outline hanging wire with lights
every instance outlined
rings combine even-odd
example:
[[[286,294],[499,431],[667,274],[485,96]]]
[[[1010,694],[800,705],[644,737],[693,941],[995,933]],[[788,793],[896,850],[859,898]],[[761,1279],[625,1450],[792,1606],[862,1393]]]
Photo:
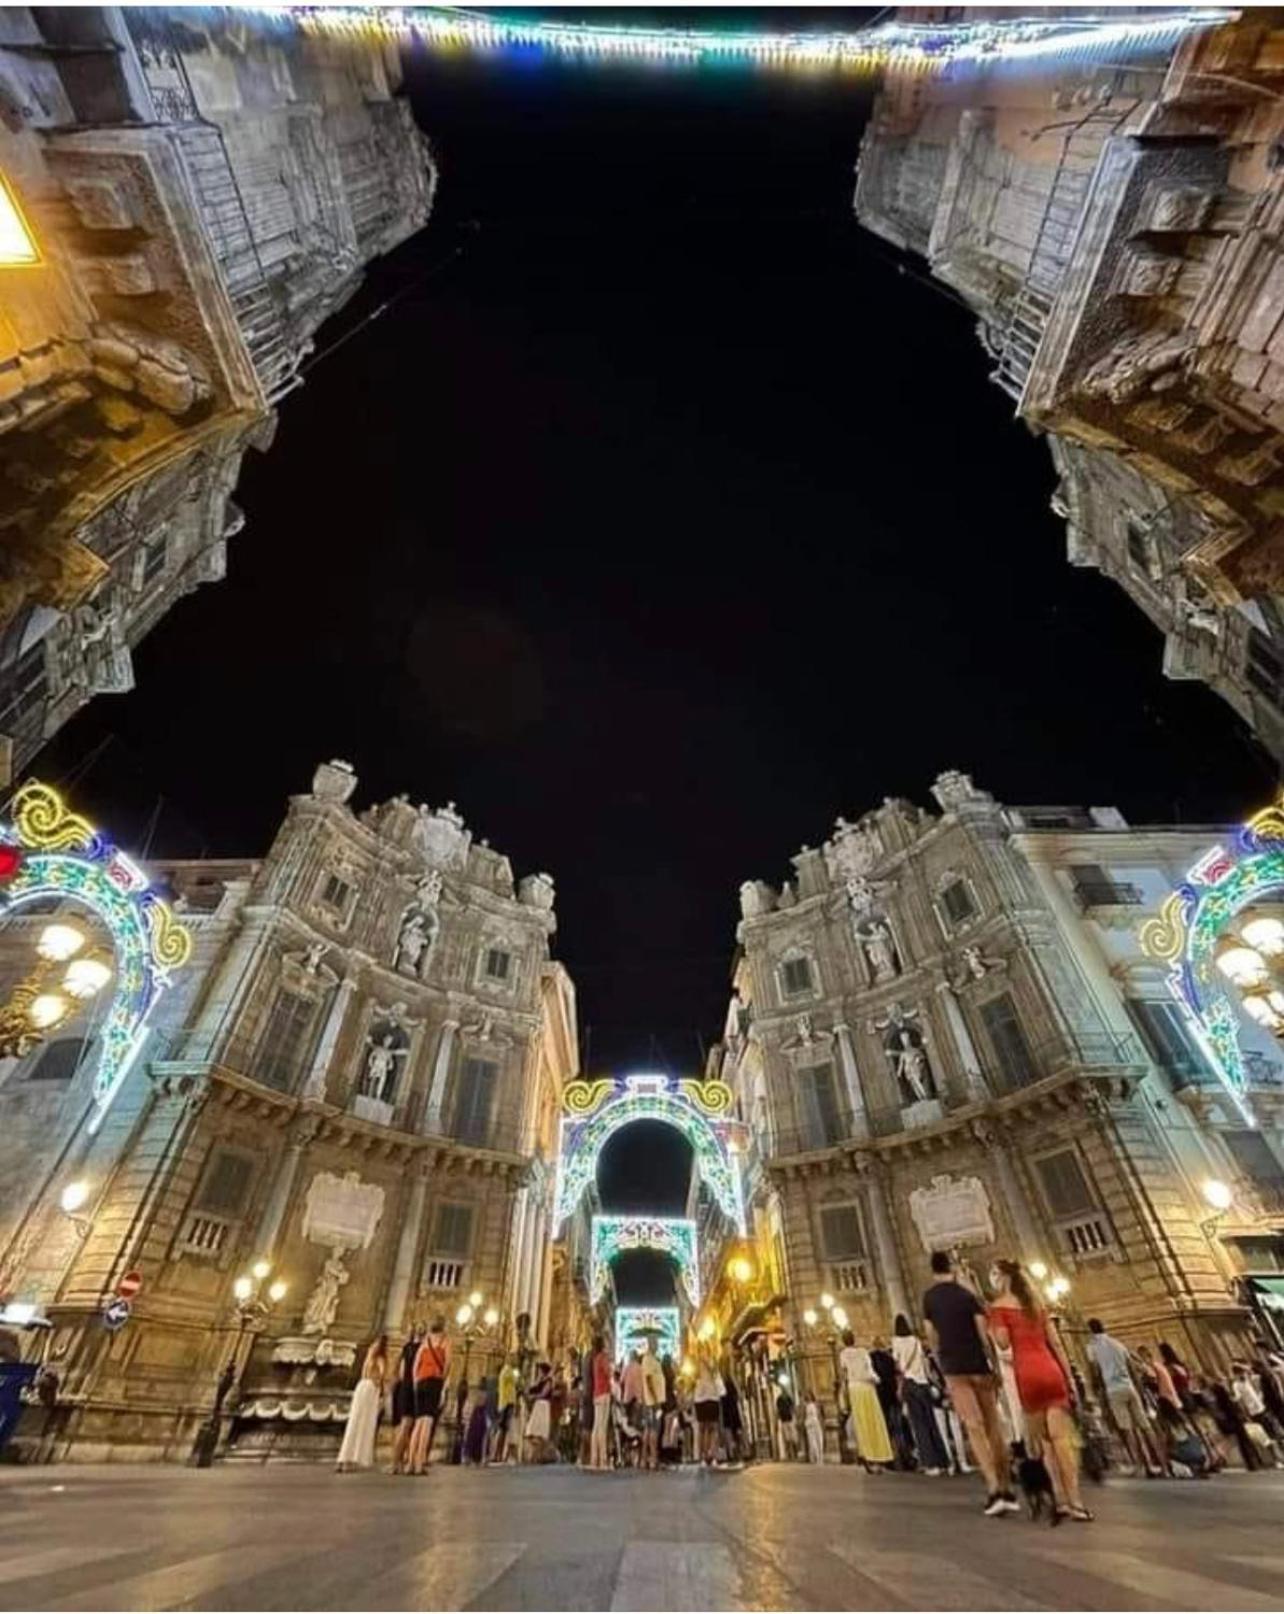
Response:
[[[1187,34],[1232,21],[1237,13],[1225,8],[1183,8],[1138,14],[1023,15],[929,24],[889,21],[854,32],[759,32],[705,28],[656,28],[623,23],[575,23],[558,20],[523,20],[455,7],[282,6],[252,8],[320,35],[359,35],[418,40],[441,51],[543,50],[563,57],[582,60],[621,59],[696,65],[730,65],[871,72],[884,68],[936,73],[957,65],[967,67],[1098,53],[1168,51]]]

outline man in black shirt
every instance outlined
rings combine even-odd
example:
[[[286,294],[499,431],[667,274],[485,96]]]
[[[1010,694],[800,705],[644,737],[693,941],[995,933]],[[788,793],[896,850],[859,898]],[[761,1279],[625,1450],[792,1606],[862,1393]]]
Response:
[[[923,1309],[935,1353],[955,1411],[966,1429],[972,1449],[989,1489],[984,1513],[991,1517],[1020,1510],[1009,1484],[1009,1462],[997,1412],[997,1385],[991,1362],[985,1309],[976,1296],[958,1281],[947,1252],[933,1252],[930,1266],[937,1278],[924,1294]]]

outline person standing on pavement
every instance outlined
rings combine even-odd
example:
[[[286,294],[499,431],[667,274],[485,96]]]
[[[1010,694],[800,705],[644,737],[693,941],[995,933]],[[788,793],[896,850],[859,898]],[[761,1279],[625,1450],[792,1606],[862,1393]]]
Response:
[[[1080,1492],[1078,1445],[1071,1409],[1074,1391],[1070,1367],[1050,1319],[1037,1301],[1032,1283],[1017,1261],[997,1260],[991,1273],[990,1284],[997,1292],[987,1314],[991,1335],[998,1347],[1011,1348],[1018,1395],[1033,1455],[1050,1454],[1049,1467],[1059,1516],[1089,1523],[1094,1516],[1083,1504]]]
[[[699,1351],[696,1380],[693,1395],[698,1434],[697,1460],[707,1467],[712,1467],[716,1459],[723,1386],[712,1351],[705,1347]]]
[[[1134,1375],[1134,1363],[1139,1374],[1141,1365],[1126,1346],[1107,1332],[1100,1318],[1091,1318],[1088,1323],[1089,1335],[1087,1350],[1097,1372],[1105,1404],[1130,1460],[1138,1472],[1144,1471],[1149,1477],[1161,1476],[1166,1470],[1163,1455],[1152,1440],[1149,1417]]]
[[[337,1473],[368,1469],[373,1465],[376,1433],[388,1364],[387,1355],[388,1343],[386,1335],[381,1335],[369,1348],[364,1359],[360,1380],[353,1392],[347,1421],[336,1464]]]
[[[593,1424],[590,1447],[590,1467],[596,1470],[609,1469],[609,1434],[612,1394],[612,1377],[610,1357],[606,1349],[604,1337],[599,1333],[593,1337],[590,1370],[593,1405]]]
[[[416,1321],[399,1354],[397,1375],[392,1394],[392,1421],[396,1431],[391,1465],[387,1472],[398,1475],[404,1471],[416,1417],[414,1390],[414,1364],[423,1335],[423,1325]]]
[[[957,1280],[949,1254],[938,1250],[931,1256],[931,1269],[937,1278],[924,1294],[922,1307],[953,1410],[965,1428],[988,1490],[983,1512],[990,1517],[1020,1511],[1009,1479],[1009,1460],[998,1418],[996,1378],[993,1369],[984,1306],[973,1292]]]
[[[642,1466],[653,1470],[659,1467],[659,1445],[666,1391],[664,1371],[651,1343],[648,1339],[641,1359],[643,1435]]]
[[[807,1461],[812,1464],[824,1464],[824,1429],[823,1416],[815,1395],[811,1390],[806,1393],[804,1419],[807,1449]]]
[[[634,1350],[629,1353],[621,1377],[620,1393],[626,1419],[630,1426],[642,1433],[644,1429],[644,1380],[640,1351]]]
[[[795,1460],[798,1455],[795,1402],[786,1385],[782,1383],[777,1395],[775,1404],[783,1451],[783,1459],[787,1461]]]
[[[857,1345],[853,1331],[847,1328],[842,1335],[843,1347],[839,1354],[839,1370],[847,1395],[852,1434],[858,1457],[867,1472],[892,1463],[895,1456],[882,1411],[878,1391],[878,1378],[868,1349]]]
[[[408,1455],[408,1472],[417,1475],[426,1474],[442,1404],[445,1384],[451,1360],[451,1349],[444,1316],[437,1315],[416,1354],[414,1368],[416,1420]]]
[[[898,1314],[893,1324],[892,1354],[899,1372],[902,1403],[910,1425],[920,1471],[930,1477],[939,1477],[949,1469],[949,1460],[936,1422],[927,1355],[924,1345],[903,1314]]]

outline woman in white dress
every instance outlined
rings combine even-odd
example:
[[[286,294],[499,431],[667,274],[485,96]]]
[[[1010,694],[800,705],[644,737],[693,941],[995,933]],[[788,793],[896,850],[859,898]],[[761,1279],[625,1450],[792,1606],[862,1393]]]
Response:
[[[373,1467],[377,1424],[387,1371],[388,1336],[382,1334],[369,1348],[365,1357],[360,1380],[353,1393],[347,1422],[336,1465],[338,1472],[343,1473]]]

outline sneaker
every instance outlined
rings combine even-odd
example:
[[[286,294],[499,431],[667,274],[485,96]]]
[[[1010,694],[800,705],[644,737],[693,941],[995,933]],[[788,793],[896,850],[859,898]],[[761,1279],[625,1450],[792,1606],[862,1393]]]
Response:
[[[939,1468],[927,1468],[921,1471],[925,1477],[940,1477],[944,1471]]]
[[[1011,1491],[1001,1493],[999,1498],[1002,1503],[1004,1511],[1010,1513],[1020,1513],[1020,1505]]]
[[[988,1499],[983,1511],[985,1517],[997,1517],[1008,1511],[1004,1498],[996,1492]]]

